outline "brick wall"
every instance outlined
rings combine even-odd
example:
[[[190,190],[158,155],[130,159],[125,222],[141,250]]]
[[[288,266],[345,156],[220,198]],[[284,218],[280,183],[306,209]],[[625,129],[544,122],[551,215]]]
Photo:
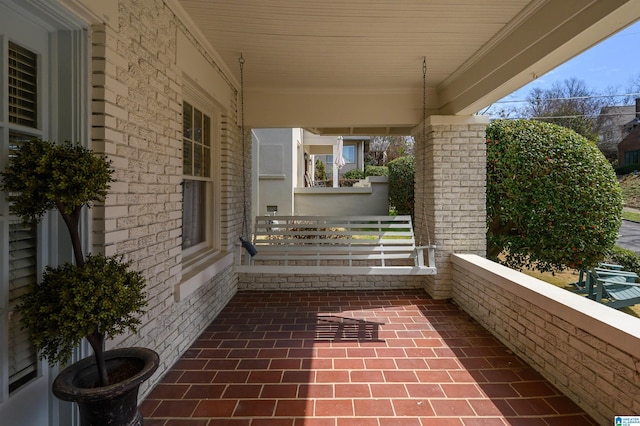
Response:
[[[452,255],[452,294],[455,302],[508,347],[563,392],[601,424],[613,424],[614,415],[637,415],[640,410],[640,319],[621,312],[474,255]]]
[[[324,275],[320,276],[312,275],[274,274],[239,273],[238,290],[335,290],[362,289],[392,289],[423,288],[424,276],[390,276],[360,275]]]
[[[124,336],[110,342],[109,346],[147,346],[160,354],[161,364],[157,374],[142,388],[141,399],[148,390],[191,344],[235,293],[237,279],[230,267],[218,274],[183,300],[175,301],[174,288],[181,281],[182,153],[182,104],[183,72],[176,63],[178,34],[189,31],[161,0],[138,1],[120,1],[118,22],[93,26],[91,30],[92,82],[92,146],[96,151],[105,153],[112,162],[115,180],[104,206],[93,209],[92,240],[94,252],[101,251],[109,255],[118,253],[134,261],[134,267],[146,276],[149,305],[140,330],[136,335]],[[243,158],[237,122],[236,89],[229,85],[230,101],[223,105],[220,153],[224,165],[221,172],[222,196],[220,202],[222,247],[231,249],[240,229],[242,206],[241,164]],[[220,70],[210,57],[206,57],[212,70]]]
[[[451,297],[451,269],[449,257],[451,253],[471,253],[484,255],[486,251],[486,203],[485,199],[486,177],[486,149],[485,145],[486,117],[460,117],[432,116],[427,119],[426,128],[426,138],[422,138],[422,128],[415,135],[415,223],[417,239],[423,244],[431,243],[436,245],[436,259],[437,275],[426,277],[425,288],[433,298],[442,299]]]

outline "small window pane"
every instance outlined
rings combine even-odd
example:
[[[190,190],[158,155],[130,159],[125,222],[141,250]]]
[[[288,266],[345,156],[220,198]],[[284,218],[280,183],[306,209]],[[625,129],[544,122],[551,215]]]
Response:
[[[185,180],[183,184],[183,213],[182,236],[182,248],[185,249],[192,247],[205,241],[206,224],[205,220],[206,204],[206,191],[207,183],[202,181]]]
[[[193,120],[192,115],[192,106],[186,102],[185,102],[183,106],[183,137],[189,139],[193,138],[192,137]]]
[[[38,98],[37,83],[38,72],[37,63],[37,54],[14,43],[10,42],[8,44],[9,63],[8,70],[8,98],[9,122],[33,128],[37,128],[37,102]]]
[[[201,145],[195,144],[194,148],[193,173],[194,176],[203,176],[203,148]]]
[[[20,327],[20,316],[14,310],[21,297],[27,293],[31,285],[35,283],[37,275],[37,257],[36,247],[37,243],[35,227],[24,225],[19,219],[9,223],[9,313],[9,392],[14,391],[37,375],[37,353],[30,341],[28,332]]]
[[[211,123],[210,122],[210,118],[208,115],[204,115],[203,136],[203,143],[204,145],[209,147],[211,142],[210,141],[210,127]]]
[[[207,147],[204,147],[204,152],[203,157],[208,160],[203,162],[203,176],[206,177],[211,177],[211,160],[210,162],[211,154],[211,149]]]
[[[195,109],[194,114],[194,121],[193,123],[194,133],[193,137],[194,141],[202,143],[202,122],[203,120],[201,111]]]
[[[38,267],[37,262],[37,234],[35,225],[27,225],[16,218],[9,221],[9,257],[8,264],[9,286],[8,290],[9,294],[8,303],[9,312],[8,335],[8,358],[9,392],[13,392],[37,376],[37,353],[35,347],[30,343],[28,332],[21,327],[19,314],[16,313],[14,309],[22,296],[28,292],[30,286],[36,283]],[[13,151],[23,143],[31,139],[32,135],[9,131],[9,157],[13,157]]]
[[[188,175],[193,175],[193,170],[192,166],[193,162],[193,155],[192,142],[185,139],[183,142],[183,174]]]

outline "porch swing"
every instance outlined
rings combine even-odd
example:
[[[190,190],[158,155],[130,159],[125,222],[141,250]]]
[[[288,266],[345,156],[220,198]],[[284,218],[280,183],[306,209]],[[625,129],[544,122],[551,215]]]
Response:
[[[247,239],[249,234],[247,219],[247,198],[245,189],[244,200],[243,232],[247,238],[241,237],[234,271],[241,273],[332,275],[436,275],[435,258],[435,245],[430,244],[424,245],[416,244],[411,215],[385,216],[261,216],[255,217],[253,238],[251,242]],[[244,153],[244,98],[243,69],[244,59],[240,55],[241,91],[242,135]],[[425,129],[426,113],[426,58],[423,65],[423,141],[426,137]],[[423,228],[429,235],[423,202]],[[427,260],[425,264],[425,251]]]

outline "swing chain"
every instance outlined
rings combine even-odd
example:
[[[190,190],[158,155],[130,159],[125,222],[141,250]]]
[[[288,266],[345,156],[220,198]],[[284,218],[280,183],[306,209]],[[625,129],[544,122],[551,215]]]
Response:
[[[240,99],[241,107],[240,111],[241,115],[241,132],[242,154],[242,166],[243,200],[243,206],[242,231],[248,238],[249,234],[249,228],[247,218],[248,209],[247,200],[246,167],[245,124],[244,113],[244,66],[245,60],[242,53],[238,59],[240,68]]]
[[[427,115],[426,108],[426,82],[427,68],[426,57],[423,57],[422,69],[423,75],[423,99],[422,133],[422,147],[423,151],[426,150],[426,119]],[[426,214],[425,201],[426,197],[423,188],[422,199],[422,222],[423,228],[427,235],[427,240],[429,245],[431,245],[429,228],[428,227],[428,222],[426,218]],[[423,171],[426,166],[426,160],[423,155]],[[422,233],[419,233],[420,237],[420,240],[422,240]],[[424,187],[424,182],[422,182],[422,187]],[[421,241],[418,243],[421,244]]]

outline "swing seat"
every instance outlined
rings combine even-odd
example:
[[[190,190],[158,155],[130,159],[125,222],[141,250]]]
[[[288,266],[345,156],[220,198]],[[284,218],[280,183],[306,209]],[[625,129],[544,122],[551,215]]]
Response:
[[[412,223],[410,216],[258,216],[255,222],[253,241],[257,254],[250,256],[239,247],[240,253],[237,257],[236,271],[246,273],[308,274],[319,275],[432,275],[436,273],[435,262],[435,245],[416,246]]]

